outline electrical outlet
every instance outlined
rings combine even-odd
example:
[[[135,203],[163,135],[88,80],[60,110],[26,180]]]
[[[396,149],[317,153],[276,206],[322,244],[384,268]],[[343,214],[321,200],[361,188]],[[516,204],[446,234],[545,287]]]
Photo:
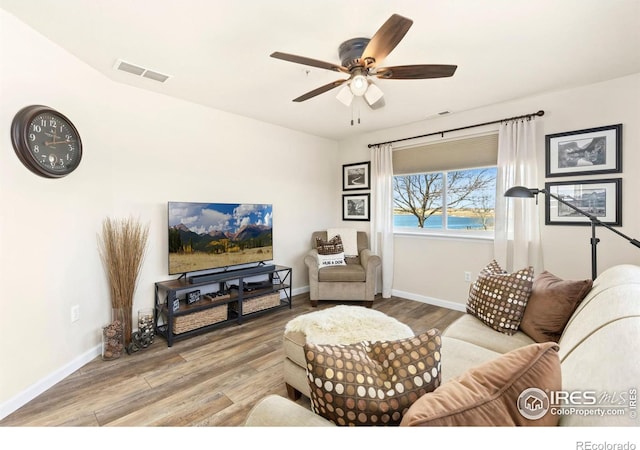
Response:
[[[71,322],[75,322],[79,320],[80,318],[80,309],[79,305],[75,305],[71,307]]]
[[[467,282],[471,282],[471,272],[467,271],[465,271],[464,274],[464,281]]]

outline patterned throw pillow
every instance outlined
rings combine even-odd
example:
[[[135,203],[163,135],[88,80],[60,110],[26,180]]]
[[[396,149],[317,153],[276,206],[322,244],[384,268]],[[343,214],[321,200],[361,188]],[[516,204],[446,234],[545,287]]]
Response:
[[[440,364],[441,339],[439,330],[432,329],[424,333],[413,337],[391,341],[362,342],[357,344],[327,345],[305,344],[305,353],[312,411],[339,425],[399,425],[403,415],[419,397],[439,386],[441,381]]]
[[[346,265],[344,250],[340,234],[326,241],[320,238],[316,237],[316,246],[318,253],[318,264],[320,268],[335,266]]]
[[[332,238],[328,240],[324,240],[318,237],[316,239],[316,247],[319,255],[332,255],[342,253],[344,254],[344,249],[342,241],[340,235],[337,235]]]
[[[481,271],[477,279],[471,286],[466,307],[467,312],[473,315],[495,330],[512,336],[518,329],[522,320],[527,303],[532,290],[533,282],[533,268],[529,267],[510,274],[504,271],[495,260],[494,260]]]
[[[342,266],[346,265],[344,253],[337,254],[333,254],[327,255],[318,254],[317,259],[318,257],[318,264],[319,268],[337,266]]]

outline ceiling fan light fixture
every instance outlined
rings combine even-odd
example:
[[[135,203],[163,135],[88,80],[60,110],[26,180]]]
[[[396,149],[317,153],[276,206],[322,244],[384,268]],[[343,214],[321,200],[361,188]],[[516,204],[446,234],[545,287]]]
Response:
[[[378,102],[382,98],[384,94],[380,88],[376,84],[370,83],[364,95],[364,96],[368,104],[372,106]]]
[[[354,76],[350,82],[349,86],[351,91],[353,95],[361,97],[365,94],[368,88],[368,82],[365,76],[360,74]]]
[[[354,96],[351,91],[350,87],[348,85],[344,85],[338,92],[336,98],[347,107],[350,106],[353,100]]]

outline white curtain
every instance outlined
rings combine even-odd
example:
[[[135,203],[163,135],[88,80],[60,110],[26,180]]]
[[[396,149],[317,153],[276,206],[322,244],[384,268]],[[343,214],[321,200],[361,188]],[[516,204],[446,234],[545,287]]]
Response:
[[[514,186],[522,186],[530,188],[539,188],[537,168],[535,119],[508,122],[500,124],[498,148],[498,170],[496,184],[495,225],[494,255],[497,262],[508,271],[518,270],[532,265],[536,274],[543,270],[543,260],[540,240],[538,203],[535,199],[508,198],[504,197],[505,191]],[[538,201],[544,202],[542,195]]]
[[[393,276],[393,182],[392,147],[390,143],[372,147],[371,158],[371,176],[372,180],[371,199],[372,210],[371,215],[371,246],[372,252],[380,256],[382,261],[381,278],[381,291],[383,299],[391,297]]]

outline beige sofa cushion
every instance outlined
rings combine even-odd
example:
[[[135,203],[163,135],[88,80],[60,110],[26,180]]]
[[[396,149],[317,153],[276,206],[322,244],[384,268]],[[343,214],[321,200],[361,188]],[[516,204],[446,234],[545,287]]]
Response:
[[[271,394],[261,399],[251,410],[248,415],[244,425],[248,427],[297,427],[334,426],[334,424],[298,404],[280,396]]]
[[[366,282],[366,273],[364,267],[359,264],[347,263],[344,265],[322,267],[318,273],[318,280],[321,282]]]
[[[284,353],[286,357],[294,362],[301,367],[306,367],[306,361],[304,353],[304,346],[306,343],[306,336],[304,332],[300,331],[286,331],[284,334],[283,341]]]
[[[550,426],[557,425],[559,417],[549,412],[548,397],[545,404],[537,397],[533,397],[533,401],[540,402],[542,416],[533,420],[520,413],[530,394],[520,395],[532,388],[538,389],[542,392],[561,389],[560,365],[557,353],[558,346],[554,343],[532,344],[531,345],[517,349],[469,370],[459,377],[444,383],[433,392],[424,395],[413,404],[401,421],[401,426],[518,426],[527,425]]]
[[[501,356],[501,353],[486,349],[469,342],[446,336],[442,336],[442,346],[441,350],[443,362],[441,370],[442,372],[442,381],[445,382],[461,375],[470,368],[481,364]],[[463,359],[458,355],[464,355]]]
[[[459,318],[443,332],[443,336],[459,339],[501,354],[535,342],[532,338],[522,332],[517,332],[512,335],[501,333],[487,326],[481,321],[470,314],[466,314]]]
[[[616,285],[609,285],[604,289],[600,289],[595,286],[583,301],[568,323],[560,340],[560,357],[562,362],[576,347],[581,346],[587,338],[602,328],[622,318],[635,317],[640,317],[640,282]],[[627,345],[628,339],[625,335],[620,336],[625,340],[618,342],[607,342],[611,349],[615,349],[618,344],[625,343],[624,352],[630,351]]]
[[[603,410],[620,409],[625,413],[620,415],[605,414],[601,416],[596,414],[590,415],[569,414],[561,416],[560,425],[567,426],[592,427],[596,426],[619,427],[629,426],[638,427],[638,417],[633,418],[629,406],[629,401],[635,395],[637,400],[640,378],[640,364],[636,355],[640,355],[640,315],[613,321],[593,332],[578,346],[564,356],[562,363],[563,390],[580,394],[587,391],[594,393],[599,400],[597,407]],[[636,297],[628,299],[629,303],[640,304],[640,283],[636,289]]]

